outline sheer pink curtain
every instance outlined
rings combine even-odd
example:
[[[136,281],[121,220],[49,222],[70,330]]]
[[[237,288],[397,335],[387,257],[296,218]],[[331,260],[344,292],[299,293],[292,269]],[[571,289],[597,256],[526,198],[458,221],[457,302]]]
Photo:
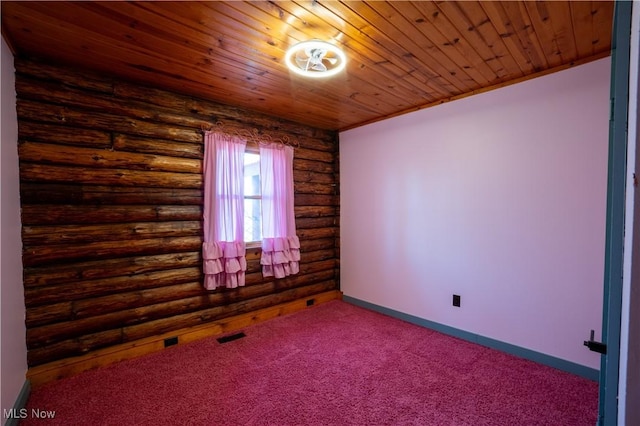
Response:
[[[203,262],[203,271],[205,275],[204,287],[210,291],[220,287],[234,288],[245,284],[246,261],[245,254],[243,205],[244,201],[244,154],[246,142],[220,133],[206,132],[205,139],[203,168],[204,184],[204,213],[203,217],[204,239],[202,250]]]
[[[293,169],[293,148],[288,146],[277,146],[269,145],[260,147],[261,178],[262,186],[262,235],[263,233],[261,263],[263,271],[263,276],[273,276],[278,279],[299,272],[300,244],[296,232],[294,212]]]

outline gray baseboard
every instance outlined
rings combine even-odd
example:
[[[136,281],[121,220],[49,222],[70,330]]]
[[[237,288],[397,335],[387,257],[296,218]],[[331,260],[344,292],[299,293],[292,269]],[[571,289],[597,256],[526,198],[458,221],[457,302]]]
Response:
[[[545,365],[595,381],[599,381],[599,370],[588,367],[559,358],[514,345],[442,324],[404,313],[355,298],[349,296],[343,295],[343,301],[399,319],[455,337],[507,353]]]
[[[20,392],[17,397],[13,407],[13,415],[7,416],[5,412],[2,416],[7,418],[4,424],[6,426],[17,426],[19,423],[22,416],[23,410],[26,406],[31,390],[30,381],[26,379]]]

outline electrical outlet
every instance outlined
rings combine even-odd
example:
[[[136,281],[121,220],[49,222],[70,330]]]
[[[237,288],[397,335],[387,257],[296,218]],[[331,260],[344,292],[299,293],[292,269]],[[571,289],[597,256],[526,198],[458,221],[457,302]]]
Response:
[[[310,306],[314,305],[315,301],[314,299],[308,299],[306,302],[306,306]]]
[[[462,306],[461,305],[461,296],[459,295],[455,295],[454,293],[453,298],[453,306],[458,307]]]
[[[166,347],[178,344],[178,338],[177,336],[175,337],[168,338],[164,340],[164,347]]]

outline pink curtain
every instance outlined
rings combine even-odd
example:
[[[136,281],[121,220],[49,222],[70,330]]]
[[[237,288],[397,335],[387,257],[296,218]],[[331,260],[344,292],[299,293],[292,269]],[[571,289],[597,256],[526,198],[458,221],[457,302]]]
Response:
[[[220,133],[206,132],[205,139],[203,168],[204,184],[204,213],[203,217],[204,239],[202,248],[203,264],[203,271],[205,275],[204,287],[210,291],[220,287],[234,288],[245,285],[246,260],[245,255],[243,205],[244,203],[244,154],[246,142]]]
[[[279,279],[299,272],[300,244],[296,232],[294,210],[293,170],[293,148],[289,146],[279,146],[269,145],[260,147],[261,178],[262,186],[262,232],[263,236],[261,261],[263,276],[273,276]]]

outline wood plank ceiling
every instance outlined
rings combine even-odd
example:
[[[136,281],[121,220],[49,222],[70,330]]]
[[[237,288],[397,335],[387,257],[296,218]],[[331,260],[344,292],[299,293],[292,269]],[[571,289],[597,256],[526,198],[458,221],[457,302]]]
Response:
[[[600,58],[609,55],[614,2],[608,1],[445,1],[366,1],[144,2],[22,2],[1,1],[2,33],[15,54],[102,72],[130,81],[260,112],[322,129],[343,130]],[[342,47],[348,58],[347,68],[340,75],[326,79],[306,79],[291,73],[283,64],[283,54],[289,46],[306,39],[324,39]]]

